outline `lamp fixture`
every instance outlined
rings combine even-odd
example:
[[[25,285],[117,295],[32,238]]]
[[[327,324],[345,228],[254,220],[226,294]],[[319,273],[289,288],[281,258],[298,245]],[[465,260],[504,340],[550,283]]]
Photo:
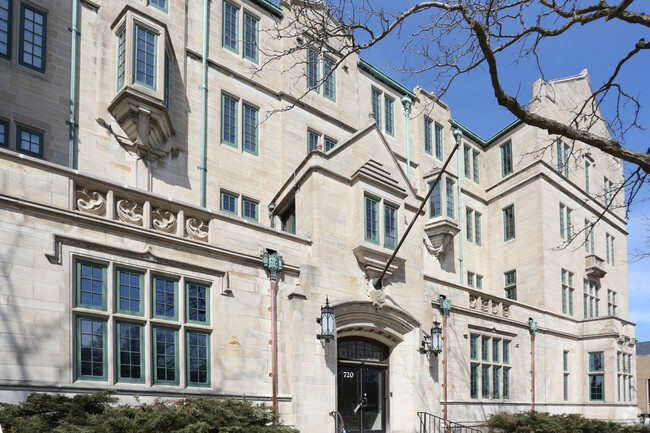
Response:
[[[327,296],[325,306],[321,306],[321,317],[317,318],[315,321],[321,325],[321,333],[316,336],[318,340],[323,340],[327,343],[334,338],[334,309],[330,306],[329,301]]]
[[[429,335],[424,334],[421,344],[420,352],[426,354],[432,354],[436,356],[442,352],[442,329],[436,319],[434,322]]]

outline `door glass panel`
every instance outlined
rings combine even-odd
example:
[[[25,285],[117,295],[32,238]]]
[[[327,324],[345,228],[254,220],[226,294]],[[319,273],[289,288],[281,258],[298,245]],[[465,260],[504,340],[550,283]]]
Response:
[[[384,392],[383,388],[384,382],[383,378],[384,374],[383,370],[369,368],[365,368],[363,380],[363,395],[366,400],[366,405],[363,414],[363,420],[364,432],[383,432],[384,397]]]
[[[339,389],[338,387],[339,399],[338,409],[343,419],[346,432],[351,433],[357,433],[361,432],[360,425],[361,408],[356,409],[360,401],[360,389],[359,391],[361,368],[357,367],[344,366],[339,364],[338,373]]]

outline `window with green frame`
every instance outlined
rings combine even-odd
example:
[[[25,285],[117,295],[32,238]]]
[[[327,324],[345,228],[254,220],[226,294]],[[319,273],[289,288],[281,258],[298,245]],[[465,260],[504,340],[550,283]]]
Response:
[[[385,132],[391,136],[395,134],[394,125],[394,99],[393,99],[386,95],[384,95],[385,127]]]
[[[259,61],[259,20],[248,13],[243,14],[244,41],[243,39],[243,56],[244,58],[256,63]]]
[[[569,363],[568,361],[569,351],[564,350],[563,353],[563,400],[568,402],[569,388]]]
[[[9,143],[9,124],[7,121],[0,119],[0,147],[8,147]]]
[[[326,152],[332,149],[336,146],[337,142],[337,141],[326,136],[325,137],[324,139],[325,143],[325,150]]]
[[[312,48],[308,48],[307,53],[307,84],[310,90],[311,90],[319,94],[320,90],[319,86],[320,76],[320,56],[319,52]]]
[[[475,285],[475,275],[477,275],[473,272],[469,271],[467,273],[467,285],[470,287],[474,287]]]
[[[77,286],[76,295],[76,306],[104,311],[107,311],[107,293],[106,289],[107,279],[107,265],[79,260],[76,260],[76,282]]]
[[[76,319],[76,362],[76,375],[77,379],[86,380],[106,380],[108,370],[107,355],[106,320],[102,318],[97,318],[82,316],[77,316]]]
[[[455,182],[450,179],[446,179],[446,209],[447,217],[454,219],[454,188]]]
[[[483,289],[483,276],[481,275],[476,275],[476,288],[479,289]]]
[[[487,362],[491,361],[490,360],[490,337],[486,336],[482,336],[481,339],[481,360]]]
[[[47,39],[46,31],[47,23],[47,14],[21,2],[20,28],[19,31],[19,63],[22,65],[39,72],[45,72],[46,66],[47,49],[46,45]]]
[[[388,248],[394,249],[397,245],[397,208],[391,205],[385,204],[384,207],[384,246]]]
[[[168,6],[169,0],[148,0],[148,5],[152,6],[165,12],[168,12]]]
[[[560,139],[556,140],[556,144],[557,166],[557,171],[567,177],[569,176],[569,169],[570,147],[566,144],[564,144]]]
[[[491,370],[489,365],[482,365],[481,372],[482,377],[481,378],[481,397],[486,399],[490,397],[490,370]]]
[[[229,192],[221,191],[220,196],[221,194],[220,201],[220,206],[221,210],[229,213],[237,215],[238,214],[237,205],[238,200],[238,196]]]
[[[330,100],[335,101],[336,99],[336,69],[335,71],[336,62],[332,59],[326,56],[323,56],[323,95]]]
[[[512,144],[510,140],[501,146],[501,158],[502,178],[512,173],[513,171],[512,148]]]
[[[473,179],[475,183],[479,183],[480,181],[480,175],[479,156],[479,152],[475,150],[473,150]]]
[[[478,385],[479,387],[479,366],[480,370],[481,398],[486,399],[509,399],[510,393],[510,340],[484,335],[472,334],[470,336],[470,398],[479,398]],[[481,347],[481,355],[479,364],[478,353],[479,340]]]
[[[18,125],[16,128],[16,144],[17,150],[23,153],[41,158],[43,157],[44,149],[44,133]]]
[[[560,220],[560,231],[561,239],[568,241],[570,241],[572,237],[572,224],[571,222],[572,210],[563,204],[561,203],[559,204]]]
[[[586,253],[591,254],[595,254],[594,226],[589,220],[585,219],[584,222],[585,245],[585,249]]]
[[[471,364],[470,367],[470,398],[478,398],[478,371],[479,365],[477,364]]]
[[[514,205],[510,205],[502,210],[503,217],[504,237],[504,242],[511,240],[515,238],[515,218]]]
[[[243,214],[242,216],[247,219],[258,221],[259,217],[259,202],[247,198],[243,198],[242,201]]]
[[[501,366],[494,365],[492,368],[493,369],[492,374],[493,381],[492,384],[492,398],[495,399],[499,399],[500,397],[500,386],[501,370]]]
[[[319,141],[322,134],[313,130],[309,129],[308,130],[308,153],[313,152],[311,151],[317,150]]]
[[[12,0],[0,0],[0,58],[11,59],[11,52],[12,18]]]
[[[505,399],[509,399],[510,397],[510,368],[503,367],[503,379],[502,383],[503,391],[502,398]]]
[[[153,298],[153,315],[155,318],[178,321],[178,280],[158,275],[154,275],[152,278]]]
[[[145,360],[144,351],[144,325],[140,323],[123,322],[119,321],[116,324],[116,341],[117,379],[118,382],[123,382],[144,383],[145,379],[145,369],[144,364]]]
[[[245,103],[243,105],[243,150],[254,155],[258,155],[258,108],[257,108]]]
[[[474,226],[475,230],[475,237],[474,235],[475,243],[476,245],[481,246],[482,242],[482,235],[481,220],[482,214],[478,212],[474,211],[475,222]]]
[[[237,119],[238,117],[237,112],[238,100],[226,94],[222,94],[222,98],[221,131],[221,139],[222,143],[235,147],[238,147],[237,138]]]
[[[153,336],[153,350],[154,370],[153,374],[154,384],[160,384],[179,385],[179,379],[178,344],[178,330],[164,327],[153,326],[152,330]]]
[[[145,27],[135,24],[135,30],[134,69],[134,81],[146,87],[156,90],[157,40],[159,34]]]
[[[607,263],[612,265],[613,267],[615,264],[615,238],[611,235],[607,233],[606,234],[606,261]]]
[[[440,186],[441,182],[438,182],[434,187],[429,199],[429,218],[439,217],[442,213],[441,208],[442,203],[441,200],[441,188]],[[431,187],[431,184],[428,185]]]
[[[126,62],[126,26],[117,34],[117,90],[120,90],[125,84]]]
[[[505,297],[508,299],[517,300],[516,281],[516,269],[508,272],[504,273],[505,287],[504,286]]]
[[[378,128],[381,129],[382,125],[382,121],[381,120],[382,116],[381,107],[381,99],[382,93],[374,88],[371,88],[371,99],[372,111]]]
[[[144,316],[144,274],[141,272],[118,268],[116,271],[116,310],[118,313],[129,314],[140,316]]]
[[[479,335],[475,334],[470,334],[470,359],[473,360],[478,360],[478,347]]]
[[[379,200],[368,196],[364,196],[365,208],[365,240],[375,243],[379,244]]]
[[[238,53],[238,26],[239,8],[227,1],[223,1],[223,21],[222,42],[222,46],[235,52]]]
[[[562,313],[565,314],[573,315],[574,307],[574,295],[573,280],[574,274],[564,269],[561,270],[562,290]]]
[[[496,338],[492,338],[492,361],[495,362],[500,362],[500,355],[501,339]]]
[[[443,130],[442,126],[436,123],[435,126],[435,150],[436,158],[440,160],[444,159],[443,158],[443,138],[442,134]]]
[[[473,226],[474,222],[474,212],[472,208],[466,207],[466,238],[468,242],[473,242],[474,240],[474,230]]]
[[[186,282],[186,321],[190,323],[209,325],[210,322],[209,317],[210,289],[208,285],[191,282]]]
[[[433,121],[425,116],[424,121],[424,149],[426,154],[433,155]]]
[[[604,352],[589,352],[589,372],[588,376],[589,380],[589,401],[604,401]]]
[[[210,385],[210,334],[203,332],[187,331],[186,336],[186,355],[187,377],[187,382],[189,386],[201,386],[206,387]]]
[[[472,170],[471,163],[472,159],[471,158],[471,149],[469,146],[465,145],[463,146],[464,152],[464,174],[466,178],[470,179],[471,177]]]

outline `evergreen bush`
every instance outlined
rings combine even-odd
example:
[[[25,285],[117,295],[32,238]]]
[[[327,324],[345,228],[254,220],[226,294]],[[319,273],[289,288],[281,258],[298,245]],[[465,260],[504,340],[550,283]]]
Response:
[[[483,425],[489,433],[642,433],[650,433],[650,428],[639,425],[624,425],[609,421],[589,419],[577,414],[552,415],[541,412],[526,412],[517,414],[502,413],[491,415]]]

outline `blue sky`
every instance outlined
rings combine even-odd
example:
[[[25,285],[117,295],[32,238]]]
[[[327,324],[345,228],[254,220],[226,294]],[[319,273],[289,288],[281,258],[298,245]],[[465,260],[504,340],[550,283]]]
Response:
[[[597,88],[609,78],[619,60],[634,48],[634,43],[646,35],[647,28],[611,21],[577,27],[562,36],[543,43],[539,51],[541,63],[547,80],[576,75],[587,67],[593,88]],[[513,120],[514,116],[496,103],[487,73],[484,68],[457,79],[442,99],[450,106],[453,117],[483,137],[489,137]],[[363,58],[411,88],[419,85],[433,92],[436,86],[427,75],[407,77],[396,72],[391,66],[405,64],[418,64],[419,60],[402,52],[403,42],[395,37],[389,37],[373,48],[360,54]],[[646,269],[650,264],[650,257],[635,263],[628,263],[630,320],[637,324],[636,337],[639,341],[650,341],[650,291],[647,287],[646,279],[649,274]],[[534,61],[528,60],[512,66],[511,59],[498,58],[503,82],[507,84],[506,90],[522,95],[520,101],[528,102],[531,84],[540,76]],[[621,70],[619,82],[625,85],[630,93],[642,102],[650,103],[650,87],[648,83],[650,60],[648,53],[640,53]],[[646,242],[650,225],[650,203],[640,200],[631,207],[628,223],[628,253],[638,249],[650,250]],[[649,147],[648,132],[636,130],[627,134],[625,144],[635,150],[644,152]],[[650,110],[642,106],[638,122],[646,127],[650,127]],[[602,112],[610,119],[614,106],[601,106]],[[650,190],[646,186],[645,197],[650,196]]]

